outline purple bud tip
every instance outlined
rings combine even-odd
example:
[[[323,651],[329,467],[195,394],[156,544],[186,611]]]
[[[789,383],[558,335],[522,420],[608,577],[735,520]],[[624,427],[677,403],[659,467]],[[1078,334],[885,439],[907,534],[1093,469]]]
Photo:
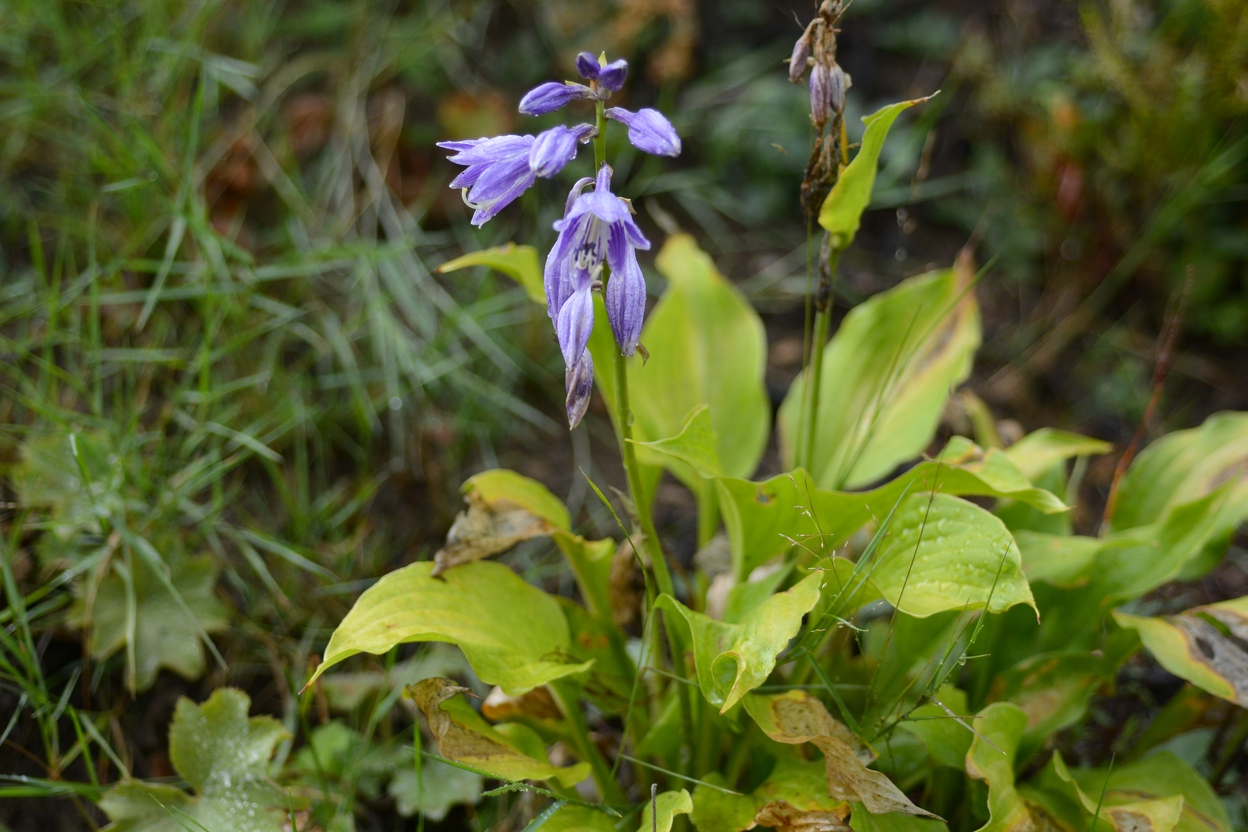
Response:
[[[567,84],[556,82],[545,82],[527,93],[520,102],[519,111],[524,115],[537,116],[552,112],[563,107],[573,100],[592,97],[592,92],[588,87],[578,84]]]
[[[602,67],[599,71],[598,80],[599,86],[617,93],[623,86],[627,74],[628,64],[624,59],[619,59]]]
[[[590,52],[581,52],[577,56],[575,61],[577,72],[583,79],[590,80],[598,80],[600,70],[600,66],[597,59]]]
[[[586,412],[592,395],[593,385],[593,360],[587,348],[577,363],[567,368],[565,375],[565,381],[567,393],[566,406],[569,428],[573,429],[579,424]]]
[[[681,140],[670,122],[659,111],[649,108],[644,108],[635,113],[622,108],[611,108],[606,111],[606,117],[619,121],[628,127],[629,142],[642,151],[656,155],[677,156],[681,151]]]

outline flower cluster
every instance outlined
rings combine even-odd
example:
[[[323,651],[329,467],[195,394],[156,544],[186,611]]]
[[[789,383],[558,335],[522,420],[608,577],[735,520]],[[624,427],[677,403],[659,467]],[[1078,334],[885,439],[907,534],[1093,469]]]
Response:
[[[563,217],[553,224],[558,236],[546,260],[544,280],[549,312],[566,365],[567,413],[571,428],[577,425],[587,409],[593,385],[593,362],[587,345],[594,323],[593,290],[603,291],[608,318],[621,353],[631,357],[637,349],[645,312],[646,286],[635,251],[651,247],[634,220],[630,202],[611,193],[612,168],[603,160],[594,177],[581,178],[569,193]],[[472,224],[481,226],[541,178],[553,177],[577,156],[578,145],[599,138],[598,127],[582,123],[575,127],[557,126],[537,135],[508,135],[464,141],[443,142],[438,145],[455,152],[448,160],[467,168],[451,182],[474,212]],[[521,113],[532,116],[546,115],[580,99],[594,102],[600,126],[613,119],[626,127],[630,143],[646,153],[673,157],[681,153],[681,140],[669,121],[655,109],[644,108],[634,112],[620,107],[605,108],[605,102],[624,85],[628,65],[623,59],[608,63],[584,52],[576,57],[576,69],[584,82],[547,82],[526,93],[518,106]]]

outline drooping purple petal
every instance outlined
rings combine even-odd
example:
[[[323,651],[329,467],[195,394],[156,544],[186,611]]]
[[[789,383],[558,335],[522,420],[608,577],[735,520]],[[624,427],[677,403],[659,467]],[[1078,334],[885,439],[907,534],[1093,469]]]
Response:
[[[556,323],[556,334],[566,365],[572,366],[585,350],[594,324],[593,300],[590,285],[586,283],[571,294],[560,309]]]
[[[646,285],[633,248],[625,246],[621,263],[612,263],[612,271],[605,292],[605,303],[608,316],[616,341],[624,355],[632,356],[636,349],[644,321],[646,294]]]
[[[628,126],[628,136],[630,143],[642,151],[656,155],[677,156],[681,151],[681,141],[673,126],[660,112],[650,108],[644,108],[634,113],[622,108],[608,108],[605,115]]]
[[[564,217],[566,218],[570,212],[574,203],[581,195],[586,187],[594,182],[594,179],[587,177],[581,177],[570,191],[565,206]]]
[[[598,80],[600,71],[600,65],[598,61],[591,53],[583,51],[576,56],[575,63],[578,74],[584,79],[592,81]]]
[[[627,74],[628,64],[624,59],[619,59],[600,68],[597,80],[600,86],[613,92],[617,92],[622,88]]]
[[[555,175],[575,157],[577,152],[577,133],[565,126],[559,125],[538,135],[530,151],[529,166],[537,177],[548,178]]]
[[[565,373],[566,397],[566,410],[570,429],[574,429],[582,419],[589,405],[593,388],[593,361],[589,351],[585,350],[575,364],[568,366]]]
[[[451,188],[466,189],[465,201],[475,209],[472,224],[480,226],[489,220],[532,185],[535,178],[529,167],[528,161],[535,139],[531,136],[504,135],[492,138],[439,143],[441,147],[456,151],[448,160],[467,167],[451,183]]]
[[[554,82],[545,82],[524,95],[519,105],[519,111],[524,115],[537,116],[552,112],[561,108],[576,99],[593,97],[593,92],[585,85]]]

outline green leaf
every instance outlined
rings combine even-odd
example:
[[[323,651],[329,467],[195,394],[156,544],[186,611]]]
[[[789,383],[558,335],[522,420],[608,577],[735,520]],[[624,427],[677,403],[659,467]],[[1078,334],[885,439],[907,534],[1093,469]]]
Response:
[[[1062,512],[1068,509],[1053,493],[1034,487],[1002,452],[993,449],[986,452],[967,440],[955,436],[936,460],[926,460],[883,486],[867,492],[840,492],[818,488],[810,476],[801,469],[758,483],[736,478],[718,478],[719,503],[732,550],[736,575],[740,581],[756,567],[789,550],[796,541],[815,552],[828,552],[841,546],[867,522],[886,517],[903,495],[930,492],[1017,500],[1047,512]]]
[[[790,589],[772,596],[757,607],[745,614],[739,623],[722,622],[691,610],[669,596],[660,596],[657,606],[668,611],[669,615],[682,617],[690,635],[699,684],[705,697],[723,713],[732,708],[748,692],[763,683],[774,669],[776,657],[798,633],[803,618],[819,601],[822,573],[810,574]]]
[[[641,821],[636,832],[670,832],[676,815],[691,813],[694,809],[689,791],[682,789],[678,791],[671,791],[659,793],[654,800],[647,801],[641,812]]]
[[[680,433],[670,438],[649,442],[635,442],[639,447],[643,447],[667,459],[681,462],[689,466],[698,476],[709,479],[723,476],[717,449],[718,439],[713,426],[709,409],[706,405],[699,405],[690,412]]]
[[[1022,791],[1028,798],[1041,806],[1054,817],[1081,828],[1092,829],[1094,817],[1096,828],[1118,832],[1137,832],[1142,829],[1151,832],[1171,832],[1179,821],[1185,800],[1178,793],[1158,800],[1136,792],[1128,797],[1117,791],[1110,792],[1106,776],[1089,792],[1082,789],[1065,764],[1060,752],[1055,752],[1048,766]]]
[[[826,764],[818,760],[806,760],[795,757],[783,756],[776,760],[774,767],[766,779],[754,792],[754,797],[760,806],[774,803],[783,802],[800,811],[833,811],[844,805],[842,800],[829,794],[827,769]],[[845,738],[853,744],[861,744],[851,736]]]
[[[753,826],[759,802],[753,795],[733,794],[711,786],[725,786],[724,776],[717,772],[711,772],[703,778],[705,782],[698,785],[692,794],[692,823],[699,832],[743,832]]]
[[[472,805],[478,802],[484,786],[484,778],[477,774],[431,758],[427,758],[422,761],[421,777],[413,768],[403,768],[396,773],[388,788],[388,794],[395,799],[397,812],[404,817],[410,817],[420,813],[429,821],[437,822],[443,820],[455,805]]]
[[[867,769],[865,763],[871,759],[871,751],[842,724],[829,715],[824,705],[816,698],[800,690],[795,690],[782,694],[769,696],[750,694],[744,698],[745,709],[769,738],[780,743],[799,745],[810,742],[823,752],[829,797],[839,800],[858,800],[874,813],[900,812],[930,817],[936,816],[914,805],[883,773]]]
[[[1232,527],[1242,521],[1248,512],[1248,413],[1225,412],[1214,415],[1197,428],[1171,433],[1146,448],[1131,465],[1121,482],[1112,524],[1115,531],[1153,524],[1181,505],[1205,496],[1229,483],[1239,483],[1240,487],[1234,489],[1222,521]]]
[[[492,469],[477,474],[465,481],[461,489],[465,495],[473,495],[494,510],[513,508],[522,508],[553,526],[566,531],[571,529],[570,515],[564,504],[541,483],[507,469]]]
[[[1037,828],[1031,813],[1016,789],[1014,767],[1018,746],[1026,726],[1026,717],[1022,710],[1011,703],[995,703],[982,710],[972,723],[976,733],[966,757],[966,774],[988,783],[988,799],[989,821],[977,832],[1016,832]]]
[[[480,560],[451,570],[438,578],[431,576],[432,562],[416,563],[390,573],[364,592],[332,635],[323,660],[308,685],[330,667],[357,653],[383,654],[398,644],[422,641],[457,643],[481,681],[502,687],[507,694],[516,695],[553,680],[585,670],[589,665],[563,663],[557,659],[569,653],[568,625],[557,600],[522,580],[504,565]]]
[[[566,507],[540,483],[505,469],[493,469],[474,476],[462,488],[469,508],[457,516],[447,536],[446,545],[435,554],[434,576],[456,566],[504,552],[525,540],[560,533],[569,534],[570,520]]]
[[[424,714],[443,758],[469,765],[505,780],[552,780],[564,786],[575,785],[590,776],[590,765],[585,762],[566,767],[553,766],[547,759],[545,743],[530,727],[516,723],[491,726],[457,694],[470,691],[446,679],[430,678],[409,687],[406,691]]]
[[[1113,448],[1113,444],[1072,433],[1048,428],[1043,428],[1027,435],[1007,448],[1003,452],[1029,480],[1034,481],[1045,473],[1052,465],[1073,457],[1099,455],[1109,453]]]
[[[605,813],[586,806],[571,804],[566,804],[561,807],[539,827],[542,832],[595,832],[615,832],[614,819]]]
[[[78,530],[100,531],[98,511],[108,513],[124,511],[124,499],[121,492],[125,469],[108,436],[100,431],[73,433],[54,433],[32,436],[21,446],[19,463],[12,470],[10,480],[20,503],[25,507],[46,509],[50,514],[51,529],[58,538],[65,540]]]
[[[1026,727],[1020,742],[1018,756],[1020,761],[1025,760],[1040,747],[1047,738],[1082,719],[1091,696],[1113,679],[1116,669],[1102,656],[1080,651],[1035,654],[997,676],[990,692],[990,701],[1010,701],[1021,708],[1026,718]]]
[[[1021,556],[1012,536],[999,519],[970,502],[947,495],[912,494],[903,501],[891,523],[888,536],[878,552],[871,573],[871,582],[890,603],[899,610],[915,617],[926,617],[942,611],[986,609],[997,614],[1017,604],[1036,605],[1022,569]]]
[[[916,736],[924,743],[931,759],[941,765],[960,770],[964,769],[966,754],[969,750],[973,736],[968,726],[959,723],[937,704],[932,703],[915,708],[898,727]],[[937,692],[936,698],[957,716],[966,716],[968,712],[966,693],[956,688],[947,685]]]
[[[436,272],[440,274],[448,273],[475,266],[486,266],[500,271],[516,280],[525,290],[530,299],[545,307],[547,302],[544,286],[543,273],[536,249],[532,246],[509,243],[503,246],[473,252],[447,262],[438,267]]]
[[[818,406],[818,422],[808,460],[811,474],[822,488],[857,488],[882,478],[901,463],[919,456],[930,444],[951,391],[968,376],[980,337],[979,310],[969,288],[973,276],[961,266],[908,279],[892,290],[873,297],[849,312],[835,336],[825,345]],[[795,466],[794,447],[801,416],[805,376],[796,377],[780,409],[779,423],[782,456],[787,467]]]
[[[287,735],[280,722],[268,716],[248,718],[250,700],[243,692],[230,688],[220,688],[201,707],[184,698],[178,701],[170,731],[170,758],[175,769],[197,794],[194,798],[172,787],[129,781],[112,788],[101,798],[100,806],[112,819],[108,832],[171,832],[188,828],[229,829],[238,832],[280,832],[286,825],[291,800],[267,776],[267,767],[278,742]]]
[[[1044,581],[1059,587],[1077,587],[1087,583],[1090,571],[1106,541],[1102,539],[1080,536],[1050,534],[1023,530],[1013,533],[1020,550],[1024,573],[1030,581]]]
[[[1101,803],[1101,817],[1110,821],[1119,832],[1149,828],[1143,814],[1163,821],[1174,808],[1182,808],[1174,828],[1176,832],[1230,832],[1232,827],[1224,807],[1205,779],[1179,758],[1168,752],[1157,752],[1137,762],[1107,770],[1068,768],[1057,754],[1049,767],[1037,780],[1036,786],[1053,788],[1057,782],[1073,786],[1078,792],[1077,798],[1086,816],[1093,814],[1097,803]],[[1152,827],[1159,832],[1166,832],[1159,822]]]
[[[718,458],[726,475],[747,476],[755,470],[766,444],[771,422],[769,400],[765,388],[766,340],[762,321],[742,294],[718,273],[711,259],[699,249],[691,236],[681,234],[670,237],[655,260],[670,285],[648,317],[640,339],[651,355],[645,362],[640,354],[628,361],[634,439],[647,443],[679,435],[694,407],[708,404]],[[614,342],[604,316],[597,319],[590,347],[597,369],[600,390],[615,418]],[[639,447],[641,461],[649,465],[664,464],[687,485],[694,486],[698,476],[688,465],[653,455]]]
[[[832,235],[833,247],[841,252],[851,244],[859,227],[861,216],[870,202],[880,152],[889,130],[900,113],[914,105],[928,101],[930,97],[895,103],[863,118],[866,128],[858,153],[843,171],[822,205],[818,223]]]
[[[89,644],[92,657],[101,662],[123,648],[134,658],[134,677],[130,684],[134,690],[143,691],[153,684],[160,669],[167,668],[188,679],[197,679],[204,673],[205,659],[201,632],[219,632],[228,626],[227,609],[214,594],[219,568],[210,556],[195,557],[171,555],[168,559],[168,580],[186,603],[185,609],[170,592],[167,584],[156,575],[146,559],[132,558],[130,571],[120,559],[114,560],[96,590],[89,606],[87,598],[80,594],[70,612],[70,622],[79,627],[90,626]],[[131,604],[127,584],[132,586],[133,610]]]
[[[1192,608],[1176,616],[1158,617],[1142,617],[1115,611],[1114,617],[1119,626],[1137,631],[1144,645],[1167,670],[1208,692],[1248,708],[1248,651],[1245,646],[1248,635],[1248,596],[1224,602]]]
[[[947,832],[948,826],[942,821],[898,813],[884,814],[874,814],[864,811],[859,811],[859,806],[854,806],[850,818],[850,827],[856,832]]]

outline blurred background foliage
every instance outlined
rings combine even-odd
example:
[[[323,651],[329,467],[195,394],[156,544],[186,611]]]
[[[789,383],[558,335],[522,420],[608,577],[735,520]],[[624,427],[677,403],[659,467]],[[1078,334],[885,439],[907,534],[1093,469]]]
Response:
[[[300,748],[316,736],[332,766],[283,745],[292,772],[334,797],[315,822],[387,829],[415,810],[410,791],[382,785],[410,719],[394,707],[395,679],[429,675],[411,662],[454,662],[437,651],[350,678],[314,702],[296,696],[330,628],[375,576],[436,546],[458,507],[457,486],[471,471],[504,462],[554,485],[605,534],[614,524],[589,511],[578,469],[618,481],[603,414],[569,438],[561,424],[561,365],[545,320],[513,285],[483,271],[440,278],[435,266],[458,254],[515,239],[546,246],[575,170],[540,186],[483,230],[472,229],[435,140],[542,129],[515,113],[517,98],[536,82],[569,76],[575,52],[586,48],[631,60],[627,104],[671,112],[687,149],[674,165],[634,155],[621,143],[616,177],[653,237],[677,227],[692,231],[766,316],[771,344],[769,384],[777,401],[799,367],[808,242],[796,199],[809,141],[805,91],[787,83],[782,62],[814,6],[804,0],[289,0],[108,1],[4,0],[0,38],[0,458],[5,476],[5,664],[0,681],[0,772],[45,780],[0,802],[0,819],[14,829],[74,828],[103,819],[74,783],[172,775],[164,739],[175,699],[231,683],[249,690],[256,710],[278,715]],[[1215,409],[1248,408],[1248,24],[1242,0],[855,0],[844,18],[839,60],[853,78],[848,123],[895,99],[942,93],[891,133],[862,241],[842,264],[838,310],[970,247],[991,267],[979,287],[987,336],[973,388],[997,414],[1030,428],[1057,424],[1125,444],[1145,413],[1165,310],[1185,305],[1183,347],[1150,430],[1191,425]],[[510,559],[534,579],[561,580],[548,553],[522,546]],[[1089,472],[1085,489],[1107,488],[1113,461]],[[189,606],[201,630],[164,627]],[[447,790],[474,788],[448,773]],[[679,505],[665,519],[681,535]]]

